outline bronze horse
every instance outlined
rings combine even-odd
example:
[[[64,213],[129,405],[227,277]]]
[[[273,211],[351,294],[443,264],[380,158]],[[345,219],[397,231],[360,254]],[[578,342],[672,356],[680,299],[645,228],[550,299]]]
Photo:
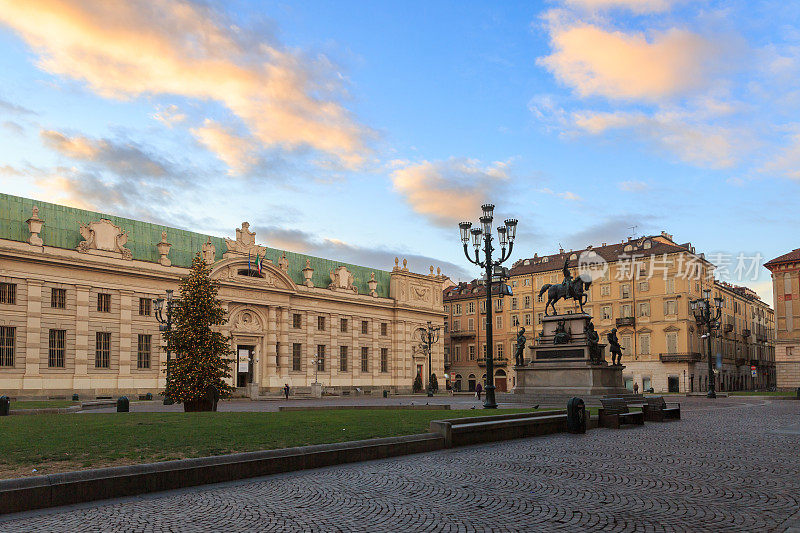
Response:
[[[566,291],[563,284],[547,284],[543,285],[539,292],[540,297],[547,290],[548,300],[545,309],[545,316],[549,316],[548,307],[552,307],[553,314],[557,314],[554,304],[561,299],[572,299],[578,301],[582,313],[584,312],[583,305],[588,301],[588,293],[586,292],[592,283],[591,278],[584,280],[583,276],[579,276],[569,282]]]

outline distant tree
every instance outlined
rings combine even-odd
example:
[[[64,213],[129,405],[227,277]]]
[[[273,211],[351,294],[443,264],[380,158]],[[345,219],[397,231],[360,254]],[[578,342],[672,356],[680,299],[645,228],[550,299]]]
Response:
[[[227,323],[226,313],[217,297],[218,285],[209,279],[210,269],[199,253],[193,259],[189,275],[180,282],[180,295],[175,301],[173,312],[173,328],[162,333],[168,348],[175,356],[170,362],[165,395],[176,402],[183,403],[185,410],[210,410],[217,402],[209,403],[210,397],[223,398],[230,395],[232,388],[224,379],[230,378],[230,364],[234,361],[226,356],[231,356],[230,339],[213,328]]]
[[[430,379],[431,387],[434,393],[438,392],[439,388],[437,377],[435,373],[433,373]]]
[[[423,384],[421,378],[419,374],[417,374],[413,382],[412,390],[415,393],[421,392],[423,388]]]

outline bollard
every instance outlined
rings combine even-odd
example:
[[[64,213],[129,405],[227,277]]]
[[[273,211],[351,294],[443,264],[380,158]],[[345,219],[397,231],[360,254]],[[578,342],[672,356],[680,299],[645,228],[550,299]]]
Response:
[[[4,395],[5,396],[0,396],[0,416],[9,416],[10,412],[10,401],[9,397]]]
[[[79,395],[77,394],[73,394],[72,397],[72,401],[75,402],[79,401]]]
[[[117,401],[117,412],[129,412],[129,399],[125,396],[121,396]]]
[[[585,405],[582,399],[574,397],[567,402],[567,428],[568,432],[581,434],[586,432],[586,426],[587,426]]]
[[[152,393],[147,392],[145,396],[145,399],[148,400],[148,401],[153,399],[153,397]]]
[[[796,392],[796,396],[799,400],[800,398],[800,387],[798,387]]]

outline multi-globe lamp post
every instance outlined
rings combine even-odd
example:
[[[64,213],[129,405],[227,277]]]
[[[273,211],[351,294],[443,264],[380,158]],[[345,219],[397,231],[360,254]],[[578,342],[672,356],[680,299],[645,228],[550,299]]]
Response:
[[[494,380],[493,343],[492,298],[492,279],[497,268],[510,257],[516,235],[517,219],[511,219],[505,220],[504,225],[497,228],[498,238],[501,249],[501,256],[499,260],[493,261],[491,256],[494,249],[492,245],[492,228],[494,204],[483,204],[482,208],[483,214],[480,218],[480,227],[472,228],[472,222],[460,222],[459,227],[465,255],[470,262],[485,269],[486,287],[486,360],[487,377],[484,408],[491,409],[497,408]],[[474,258],[470,256],[469,250],[470,238],[474,249]],[[484,258],[480,260],[480,249],[483,245]]]
[[[428,321],[426,328],[420,328],[417,330],[424,350],[427,352],[428,358],[428,366],[429,370],[428,375],[427,397],[432,397],[434,393],[432,381],[433,376],[432,365],[432,345],[438,342],[440,328],[433,326],[431,321]]]
[[[691,301],[690,306],[698,326],[706,329],[705,337],[707,341],[708,365],[708,398],[716,398],[715,387],[715,378],[713,370],[712,337],[715,330],[719,329],[724,299],[719,296],[713,298],[713,305],[710,299],[711,291],[708,289],[703,289],[703,297]]]
[[[153,299],[155,317],[159,323],[159,331],[167,331],[171,330],[172,324],[172,316],[174,303],[173,296],[173,290],[170,289],[166,291],[166,299],[162,298]],[[166,353],[167,364],[166,377],[167,382],[169,382],[170,376],[170,366],[171,352],[167,346]],[[164,405],[170,405],[175,402],[169,397],[165,396],[163,401]],[[164,316],[164,310],[166,310],[166,316]]]

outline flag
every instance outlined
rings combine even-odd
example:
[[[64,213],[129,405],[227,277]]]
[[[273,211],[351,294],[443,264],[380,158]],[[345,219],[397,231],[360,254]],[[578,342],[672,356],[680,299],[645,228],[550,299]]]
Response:
[[[249,251],[248,254],[248,271],[251,270],[251,256]]]
[[[257,272],[260,274],[261,272],[261,259],[259,259],[259,253],[257,252],[255,264]]]

